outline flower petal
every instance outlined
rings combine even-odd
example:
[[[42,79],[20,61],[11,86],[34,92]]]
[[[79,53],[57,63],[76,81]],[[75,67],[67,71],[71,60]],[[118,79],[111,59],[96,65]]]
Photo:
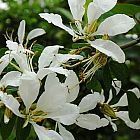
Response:
[[[106,19],[100,24],[96,33],[94,34],[99,35],[109,34],[107,35],[112,36],[113,36],[124,33],[128,32],[129,30],[133,28],[136,24],[133,18],[130,18],[129,16],[122,14],[118,14],[114,15]]]
[[[45,92],[42,94],[37,103],[37,106],[38,110],[41,110],[45,112],[51,112],[55,110],[61,106],[65,104],[66,100],[66,98],[67,92],[68,92],[66,87],[64,87],[62,83],[60,83],[58,78],[55,73],[51,73],[53,74],[49,74],[46,80],[45,87]]]
[[[54,58],[54,57],[58,52],[59,48],[63,48],[63,46],[56,45],[54,46],[47,46],[42,52],[39,58],[38,65],[39,63],[39,69],[46,67],[48,67]]]
[[[139,97],[140,99],[140,90],[138,88],[134,88],[130,90],[127,91],[131,91],[134,92],[138,99]]]
[[[75,140],[72,134],[73,133],[71,133],[64,128],[66,127],[64,127],[59,123],[58,125],[59,129],[59,133],[60,133],[64,140]]]
[[[80,113],[86,112],[95,108],[97,104],[100,100],[100,96],[99,93],[95,92],[93,93],[95,94],[89,94],[84,97],[79,104],[80,109]]]
[[[26,111],[28,112],[31,105],[36,99],[39,93],[40,83],[39,79],[38,79],[36,74],[33,72],[25,72],[27,73],[23,73],[23,74],[20,81],[19,89],[19,93],[23,101],[25,106],[26,106]]]
[[[95,0],[89,4],[87,12],[88,19],[88,23],[90,24],[94,21],[98,19],[101,15],[109,11],[116,5],[117,1],[118,0]]]
[[[113,79],[112,85],[115,89],[116,91],[116,95],[120,92],[122,84],[121,81],[117,80],[118,79]]]
[[[16,42],[10,41],[12,40],[7,40],[6,43],[6,47],[8,47],[8,49],[12,51],[16,51],[18,48],[18,43]]]
[[[116,44],[113,42],[109,40],[96,39],[95,41],[88,41],[92,47],[93,47],[103,53],[107,55],[108,56],[112,57],[112,59],[113,59],[120,63],[124,63],[125,61],[125,55],[121,48]]]
[[[22,20],[20,23],[18,30],[18,39],[20,44],[22,44],[24,39],[25,33],[25,20]]]
[[[68,0],[68,2],[71,12],[73,16],[74,20],[78,20],[82,21],[83,16],[85,11],[84,5],[86,1],[87,0]]]
[[[67,102],[71,102],[75,100],[77,97],[79,93],[79,81],[77,76],[75,72],[71,70],[68,72],[70,72],[66,79],[64,84],[68,89],[69,93],[68,91],[67,98]]]
[[[34,123],[32,123],[33,126],[35,131],[38,136],[39,140],[63,140],[63,138],[56,132],[52,130],[48,130],[43,127],[44,126],[40,126]]]
[[[43,18],[49,22],[50,23],[54,24],[54,25],[63,29],[69,33],[70,35],[74,36],[74,33],[72,29],[66,26],[62,23],[62,19],[60,15],[51,13],[50,14],[48,13],[41,13],[39,14],[41,18]]]

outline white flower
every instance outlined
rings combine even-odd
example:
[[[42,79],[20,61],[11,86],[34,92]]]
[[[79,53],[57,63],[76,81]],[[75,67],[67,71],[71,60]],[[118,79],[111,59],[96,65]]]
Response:
[[[93,41],[89,41],[94,39],[94,36],[98,35],[102,35],[113,36],[127,32],[134,27],[136,23],[133,19],[126,15],[122,14],[117,14],[110,17],[106,19],[98,26],[97,22],[100,17],[100,16],[109,11],[116,5],[117,1],[118,0],[95,0],[88,5],[87,13],[88,21],[87,25],[83,28],[83,25],[82,20],[85,10],[84,5],[86,1],[87,0],[68,0],[68,3],[72,14],[75,21],[76,30],[73,29],[66,26],[62,23],[62,19],[60,15],[51,13],[40,13],[39,15],[50,23],[51,23],[65,30],[71,35],[72,35],[74,40],[82,39],[86,39],[89,44],[101,52],[112,58],[120,63],[124,63],[125,61],[125,55],[119,46],[111,41],[102,39],[100,39]]]

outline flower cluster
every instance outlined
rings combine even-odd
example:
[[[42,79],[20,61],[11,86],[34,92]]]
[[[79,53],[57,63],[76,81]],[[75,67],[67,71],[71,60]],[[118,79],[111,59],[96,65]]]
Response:
[[[79,53],[87,47],[76,50],[72,50],[73,53],[63,54],[59,53],[59,49],[63,49],[65,47],[57,45],[45,47],[38,59],[37,68],[34,67],[33,60],[36,55],[32,48],[33,44],[29,45],[29,41],[46,33],[43,29],[39,28],[32,30],[27,36],[25,41],[25,20],[21,21],[18,30],[18,41],[16,42],[7,37],[6,46],[9,50],[5,52],[5,55],[0,58],[0,72],[1,76],[0,85],[0,106],[5,108],[4,121],[7,124],[12,116],[12,113],[19,117],[24,119],[25,123],[22,127],[26,127],[30,123],[33,127],[37,135],[40,140],[74,140],[74,136],[63,126],[75,124],[85,129],[92,130],[109,125],[111,125],[115,132],[118,128],[114,122],[121,118],[130,128],[136,129],[140,129],[140,120],[138,119],[135,123],[130,120],[128,110],[123,111],[117,110],[123,106],[128,107],[127,93],[124,94],[116,104],[111,104],[114,95],[112,90],[113,88],[117,96],[121,88],[121,81],[114,79],[112,83],[112,88],[109,92],[109,97],[107,102],[105,99],[104,91],[102,89],[101,93],[91,90],[90,94],[83,97],[79,103],[75,103],[75,101],[78,97],[80,88],[80,83],[85,81],[90,77],[91,79],[96,71],[107,63],[107,57],[111,57],[120,63],[125,63],[125,55],[119,46],[110,40],[109,37],[127,32],[134,27],[135,21],[126,15],[122,14],[114,15],[106,19],[101,24],[99,19],[101,15],[110,10],[117,4],[117,0],[95,0],[88,5],[87,12],[84,7],[86,0],[67,0],[74,20],[70,25],[70,27],[65,26],[62,22],[61,15],[50,13],[41,13],[40,16],[49,22],[67,31],[71,35],[73,36],[73,41],[84,40],[91,48],[95,48],[93,55],[89,56],[89,58],[85,58]],[[84,78],[80,81],[77,74],[71,69],[66,69],[72,59],[78,65],[85,62],[86,67],[83,72]],[[45,128],[45,126],[40,126],[44,120],[49,121],[49,119],[53,120],[56,124],[55,129]],[[94,109],[98,107],[102,115],[90,113],[90,111]],[[10,65],[15,69],[5,74],[4,71],[4,69]],[[137,88],[130,90],[133,91],[138,99],[140,98],[140,92]],[[17,91],[13,94],[8,93],[8,87],[14,87]],[[82,20],[84,13],[87,13],[88,23],[84,24]]]

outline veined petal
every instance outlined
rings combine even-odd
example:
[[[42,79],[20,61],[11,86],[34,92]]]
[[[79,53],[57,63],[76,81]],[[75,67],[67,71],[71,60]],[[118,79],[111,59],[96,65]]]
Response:
[[[32,104],[36,99],[39,93],[40,83],[39,79],[38,79],[36,74],[33,72],[25,72],[27,73],[23,73],[23,74],[20,81],[19,89],[19,93],[23,101],[25,106],[26,106],[26,112],[28,112],[30,107]]]
[[[71,132],[68,131],[64,128],[66,127],[64,127],[59,123],[58,122],[59,132],[64,140],[75,140]]]
[[[134,88],[130,90],[127,91],[131,91],[134,92],[138,99],[139,97],[140,99],[140,90],[138,88]]]
[[[59,48],[65,48],[62,46],[56,45],[54,46],[47,46],[42,52],[39,58],[38,65],[39,63],[39,69],[46,67],[48,67],[54,58],[54,57],[58,52]]]
[[[54,25],[63,29],[69,33],[70,35],[74,36],[74,33],[72,29],[66,26],[62,23],[62,19],[60,15],[51,13],[50,14],[48,13],[41,13],[39,14],[41,18],[43,18],[49,22],[50,23],[54,24]]]
[[[36,123],[32,123],[32,124],[37,135],[39,139],[40,140],[63,140],[63,138],[56,132],[52,130],[48,130],[46,129],[42,126],[37,125]]]
[[[102,127],[101,124],[102,124],[101,120],[99,116],[95,114],[81,114],[77,119],[76,124],[81,127],[89,130],[95,130],[97,128]]]
[[[37,73],[38,78],[41,80],[47,75],[55,72],[56,73],[64,75],[67,77],[69,74],[69,70],[65,69],[64,69],[61,67],[50,67],[48,68],[44,68],[40,69]]]
[[[138,119],[135,123],[130,120],[129,118],[128,111],[118,111],[120,112],[116,112],[116,116],[123,120],[126,124],[127,126],[133,129],[140,129],[140,120]]]
[[[95,94],[89,94],[84,97],[79,104],[80,109],[80,113],[86,112],[95,108],[97,104],[100,100],[100,96],[99,93],[95,92],[93,93]]]
[[[1,100],[7,108],[8,108],[16,115],[23,118],[24,117],[19,111],[19,107],[20,105],[18,101],[11,95],[7,95],[7,93],[4,93],[0,91],[0,98]]]
[[[40,110],[44,111],[45,112],[51,112],[59,108],[59,107],[64,105],[66,101],[66,97],[67,93],[68,92],[66,87],[64,87],[62,83],[60,83],[58,78],[55,73],[51,73],[53,74],[49,74],[46,80],[45,85],[45,92],[42,94],[37,103],[37,109]]]
[[[22,44],[24,39],[25,33],[25,20],[22,20],[20,23],[18,30],[18,39],[20,44]]]
[[[129,30],[133,28],[136,24],[133,18],[130,18],[129,16],[122,14],[118,14],[114,15],[106,19],[100,24],[96,33],[94,34],[99,35],[109,34],[107,35],[112,36],[113,36],[124,33],[128,32]]]
[[[88,24],[90,24],[96,20],[103,14],[109,11],[116,5],[117,1],[118,0],[95,0],[89,4],[87,12],[88,20]]]
[[[18,48],[18,43],[16,42],[10,41],[12,40],[7,40],[6,43],[6,47],[8,47],[8,49],[12,51],[16,51]]]
[[[73,104],[67,103],[65,104],[56,110],[57,111],[52,112],[48,112],[48,118],[54,119],[55,120],[59,122],[64,124],[65,125],[70,125],[75,123],[77,118],[79,115],[79,107],[76,107],[78,106]]]
[[[3,76],[3,77],[0,82],[3,86],[4,84],[4,87],[7,87],[8,85],[13,86],[19,86],[19,82],[21,77],[21,73],[17,71],[13,71],[9,72]]]
[[[82,21],[83,16],[85,12],[84,3],[85,5],[86,0],[68,0],[68,2],[71,12],[73,16],[74,20],[78,20]]]
[[[77,76],[75,72],[71,70],[68,72],[70,72],[65,81],[64,85],[68,88],[67,101],[67,102],[71,102],[75,100],[77,97],[79,93],[79,81]]]
[[[109,40],[96,39],[95,41],[88,41],[92,47],[93,47],[103,53],[107,55],[108,56],[113,57],[111,58],[118,62],[120,63],[124,63],[125,61],[125,55],[123,51],[118,45],[113,42]]]

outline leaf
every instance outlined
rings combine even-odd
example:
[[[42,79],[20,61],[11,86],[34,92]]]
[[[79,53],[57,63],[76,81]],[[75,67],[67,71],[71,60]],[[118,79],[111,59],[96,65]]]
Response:
[[[136,96],[135,93],[134,93],[130,91],[128,91],[127,94],[128,101],[128,105],[129,117],[131,121],[136,122],[138,120],[140,111],[139,108],[140,104],[139,100]]]
[[[4,117],[2,118],[1,123],[0,129],[1,135],[3,139],[4,140],[6,140],[10,135],[14,127],[14,125],[16,120],[16,116],[13,115],[8,124],[5,124],[4,121]]]
[[[25,139],[29,136],[30,132],[31,126],[29,123],[24,129],[23,126],[24,122],[26,121],[20,118],[17,118],[16,132],[16,140],[27,140]]]
[[[72,46],[73,49],[76,49],[81,48],[87,46],[89,46],[89,43],[73,43]]]
[[[35,29],[34,29],[31,31],[29,33],[27,37],[28,40],[30,40],[34,38],[42,35],[46,33],[44,30],[45,29],[37,28]]]

